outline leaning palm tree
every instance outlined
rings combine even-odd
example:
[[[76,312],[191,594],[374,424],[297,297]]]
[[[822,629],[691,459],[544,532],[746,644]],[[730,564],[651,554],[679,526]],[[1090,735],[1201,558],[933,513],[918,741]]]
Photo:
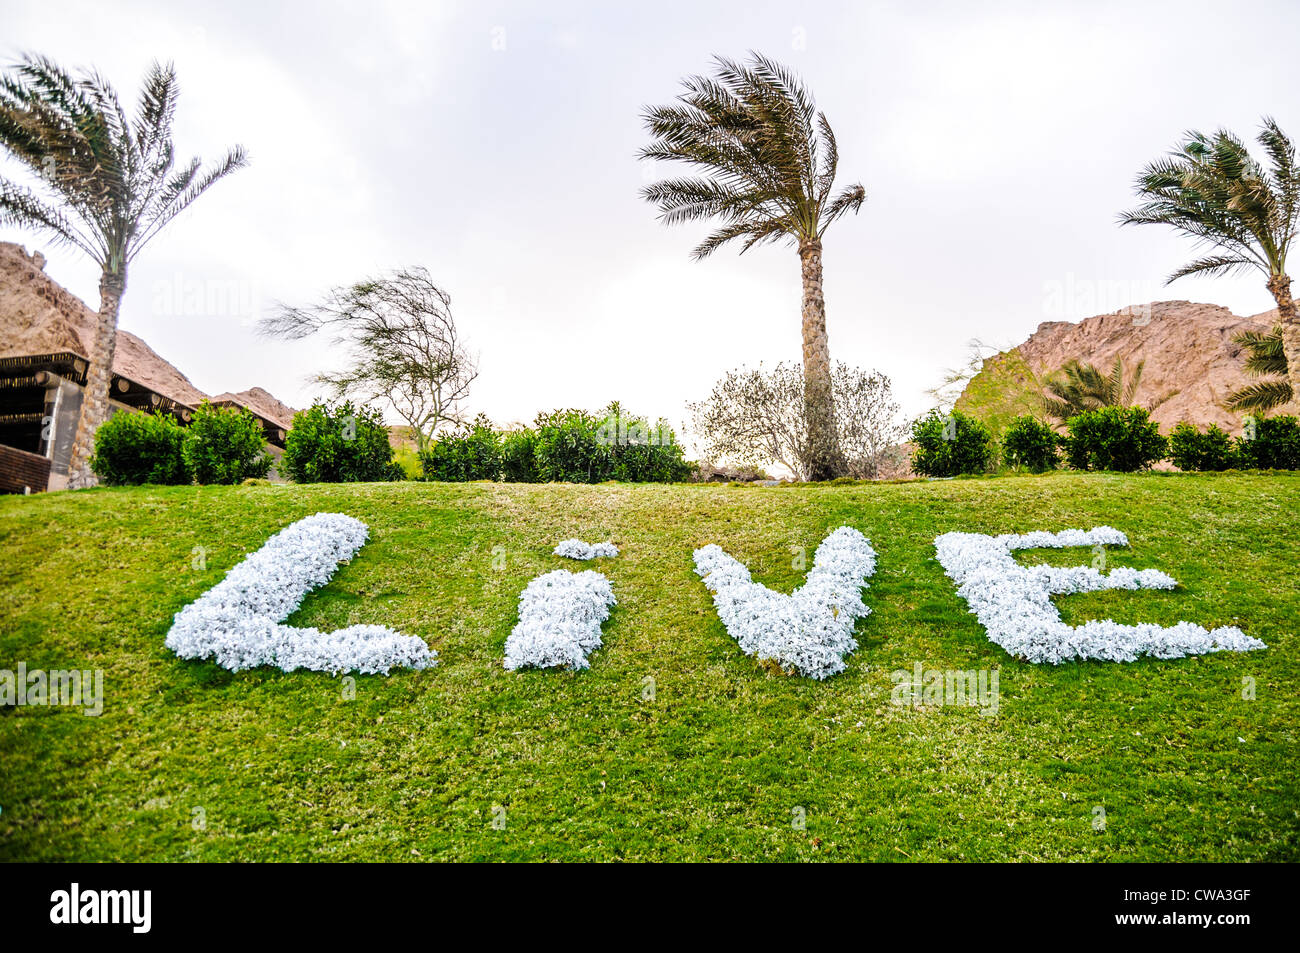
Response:
[[[1283,349],[1283,336],[1281,327],[1275,327],[1268,332],[1251,330],[1239,333],[1233,340],[1247,350],[1245,369],[1249,375],[1263,379],[1239,389],[1228,396],[1226,404],[1229,409],[1263,414],[1292,401],[1295,391],[1287,376],[1288,364]]]
[[[645,109],[644,120],[655,141],[640,152],[641,158],[685,163],[700,175],[661,181],[643,189],[642,196],[660,208],[660,220],[667,224],[716,219],[722,225],[695,248],[692,256],[700,260],[731,240],[742,239],[741,253],[759,244],[783,240],[797,246],[801,262],[803,363],[808,472],[813,480],[835,476],[840,467],[822,284],[822,239],[829,225],[846,213],[858,211],[866,196],[861,184],[833,193],[838,157],[836,139],[824,114],[816,110],[811,94],[793,73],[761,55],[755,54],[744,64],[718,57],[714,77],[694,76],[683,80],[684,91],[673,104]]]
[[[1115,406],[1124,407],[1133,406],[1141,380],[1145,361],[1139,361],[1128,375],[1123,360],[1118,357],[1108,374],[1092,364],[1073,360],[1064,365],[1044,381],[1043,407],[1047,415],[1063,423],[1070,418],[1085,411]]]
[[[1294,391],[1300,392],[1300,320],[1286,268],[1287,253],[1300,225],[1300,172],[1293,144],[1271,118],[1264,118],[1258,139],[1268,158],[1267,168],[1252,156],[1240,139],[1223,129],[1210,136],[1197,132],[1188,132],[1186,141],[1166,158],[1149,165],[1138,180],[1136,189],[1146,203],[1120,216],[1122,224],[1166,224],[1191,237],[1214,253],[1185,265],[1172,274],[1166,283],[1190,274],[1220,275],[1255,268],[1263,273],[1278,309],[1283,353],[1287,361],[1289,381]]]
[[[0,177],[0,224],[40,229],[58,242],[80,249],[101,268],[100,301],[96,334],[89,347],[87,381],[69,468],[69,488],[86,487],[96,482],[89,466],[95,431],[107,415],[118,316],[130,262],[163,227],[219,179],[245,164],[243,148],[235,147],[218,163],[203,171],[197,158],[174,168],[172,128],[179,90],[173,66],[154,63],[145,79],[136,116],[129,120],[108,80],[92,70],[75,77],[45,57],[28,56],[0,79],[0,146],[37,175],[39,191]]]

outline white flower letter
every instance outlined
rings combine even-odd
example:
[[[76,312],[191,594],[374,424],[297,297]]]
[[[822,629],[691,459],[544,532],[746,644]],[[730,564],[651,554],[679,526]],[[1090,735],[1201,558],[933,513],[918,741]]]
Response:
[[[601,624],[609,617],[610,609],[616,602],[610,582],[603,574],[593,571],[575,573],[565,570],[557,570],[532,579],[519,599],[519,621],[506,641],[504,667],[510,670],[531,666],[542,668],[564,666],[576,669],[589,668],[588,655],[601,645]]]
[[[713,601],[724,626],[745,653],[761,660],[770,660],[811,678],[822,679],[845,669],[844,657],[858,647],[852,633],[857,619],[870,614],[860,595],[875,570],[875,553],[865,535],[844,525],[829,534],[818,548],[804,585],[788,596],[754,582],[747,568],[713,543],[693,552],[696,571],[713,595]]]
[[[554,551],[555,555],[581,560],[589,560],[595,558],[612,558],[618,556],[620,550],[611,542],[603,542],[592,544],[576,539],[567,539],[557,545]]]
[[[354,625],[326,634],[314,628],[297,628],[281,624],[301,603],[309,592],[329,581],[340,563],[349,560],[365,543],[369,530],[363,522],[341,514],[319,513],[289,525],[234,567],[222,581],[176,615],[164,644],[180,657],[190,659],[212,659],[232,672],[270,664],[286,671],[301,669],[326,672],[388,673],[393,666],[423,669],[436,664],[436,654],[422,640],[379,625]]]
[[[1162,571],[1118,568],[1105,575],[1090,567],[1021,566],[1012,555],[1013,550],[1046,547],[1055,548],[1129,544],[1124,533],[1104,525],[1088,531],[1073,529],[1057,533],[1041,532],[995,536],[953,532],[935,538],[936,557],[992,640],[1012,655],[1031,662],[1056,664],[1075,659],[1132,661],[1144,654],[1164,659],[1221,651],[1244,651],[1266,648],[1264,643],[1231,626],[1212,630],[1184,621],[1168,628],[1152,624],[1122,625],[1110,620],[1092,620],[1075,628],[1064,623],[1050,597],[1059,594],[1118,589],[1173,589],[1178,583]]]

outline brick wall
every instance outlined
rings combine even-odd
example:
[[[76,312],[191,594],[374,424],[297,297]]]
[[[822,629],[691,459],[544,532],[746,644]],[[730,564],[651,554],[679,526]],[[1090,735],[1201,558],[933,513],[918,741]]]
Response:
[[[50,472],[50,461],[46,457],[0,444],[0,493],[24,493],[28,487],[32,493],[47,490]]]

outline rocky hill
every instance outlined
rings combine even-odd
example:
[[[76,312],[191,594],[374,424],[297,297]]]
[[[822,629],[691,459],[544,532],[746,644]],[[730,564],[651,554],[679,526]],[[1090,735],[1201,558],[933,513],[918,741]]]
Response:
[[[29,256],[20,244],[0,242],[0,357],[21,356],[68,351],[87,357],[97,318],[93,310],[44,274],[44,258],[38,251]],[[185,375],[135,335],[119,329],[114,360],[114,372],[192,408],[207,397]],[[288,429],[295,411],[259,386],[247,390],[210,397],[215,402],[231,400]]]
[[[1034,407],[1038,381],[1074,358],[1108,369],[1119,356],[1129,368],[1146,361],[1136,403],[1153,407],[1152,417],[1166,432],[1183,419],[1203,426],[1212,422],[1234,433],[1240,432],[1241,416],[1222,407],[1227,395],[1250,381],[1243,369],[1245,355],[1232,338],[1245,329],[1268,329],[1276,322],[1276,310],[1244,318],[1222,307],[1185,301],[1166,301],[1087,318],[1078,322],[1044,322],[1025,342],[986,361],[980,373],[970,380],[957,404],[958,409],[998,421]]]

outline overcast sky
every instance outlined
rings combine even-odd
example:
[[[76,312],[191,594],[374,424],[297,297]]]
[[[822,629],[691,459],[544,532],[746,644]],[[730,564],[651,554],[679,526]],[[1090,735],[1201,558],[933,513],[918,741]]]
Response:
[[[1252,138],[1264,113],[1300,137],[1300,3],[706,3],[325,3],[0,0],[0,51],[9,65],[21,51],[41,52],[68,66],[97,66],[131,105],[151,59],[174,60],[183,86],[175,135],[179,155],[214,157],[236,142],[248,148],[251,165],[213,188],[136,259],[120,320],[209,393],[261,385],[296,407],[310,402],[309,373],[338,359],[325,345],[267,343],[252,331],[259,309],[316,300],[329,288],[400,266],[423,265],[452,297],[453,312],[483,367],[470,404],[500,422],[530,420],[538,410],[622,401],[629,409],[678,420],[727,368],[800,358],[798,257],[784,245],[689,260],[703,229],[662,227],[637,190],[654,176],[635,159],[645,141],[640,108],[672,99],[683,75],[708,70],[711,55],[759,50],[794,67],[810,85],[840,139],[840,183],[862,182],[869,196],[858,217],[840,220],[825,238],[826,299],[832,357],[889,374],[906,412],[921,412],[945,368],[962,362],[970,338],[1011,347],[1046,320],[1075,319],[1150,300],[1191,299],[1254,315],[1273,306],[1260,278],[1184,279],[1165,289],[1163,278],[1189,257],[1190,243],[1161,228],[1118,228],[1136,173],[1191,128],[1228,127]],[[0,238],[45,251],[50,275],[97,308],[97,268],[34,234],[3,227]]]

